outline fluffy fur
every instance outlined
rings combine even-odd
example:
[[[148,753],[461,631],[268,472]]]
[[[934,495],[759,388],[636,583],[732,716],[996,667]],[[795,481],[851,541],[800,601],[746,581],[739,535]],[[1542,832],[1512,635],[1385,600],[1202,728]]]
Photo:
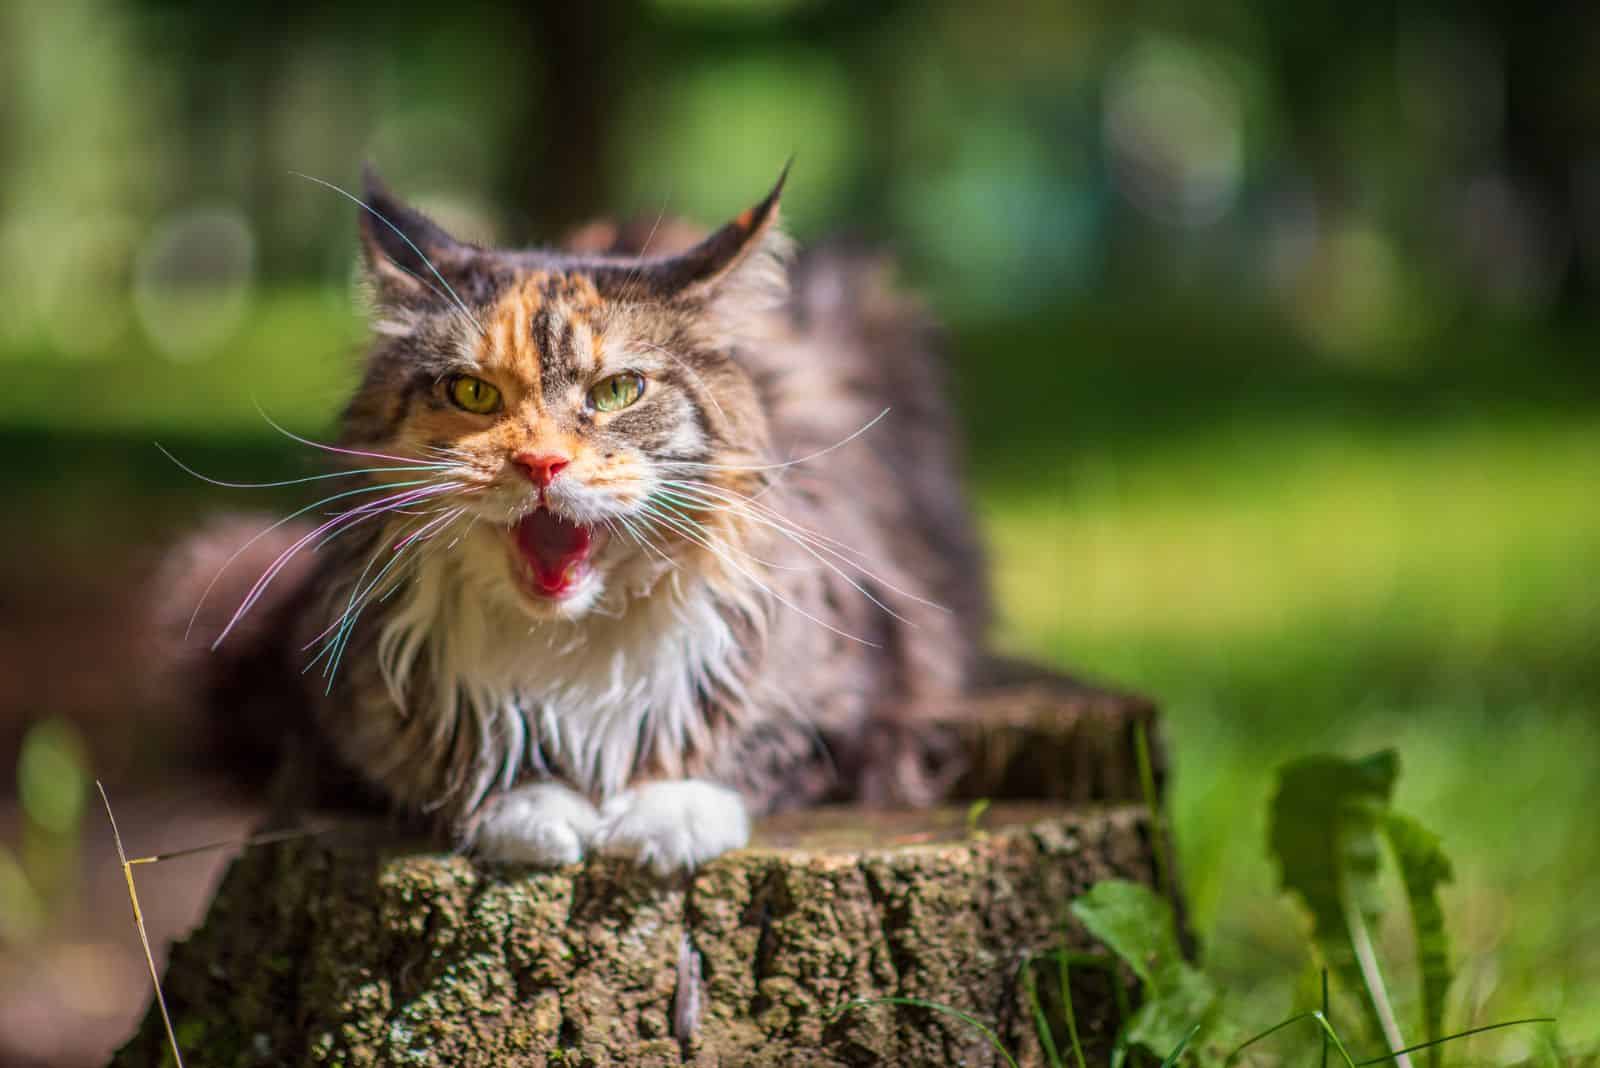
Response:
[[[832,796],[926,802],[949,771],[916,748],[915,709],[965,687],[987,611],[982,566],[960,486],[955,439],[927,321],[887,286],[878,260],[832,250],[793,260],[776,226],[779,191],[697,244],[670,224],[670,249],[607,226],[585,230],[580,251],[487,251],[455,240],[371,181],[363,233],[374,297],[374,342],[337,447],[356,492],[320,530],[280,528],[281,561],[316,560],[243,592],[251,612],[207,628],[224,652],[203,679],[212,696],[239,693],[237,670],[276,677],[269,693],[299,692],[319,750],[402,812],[426,817],[490,857],[557,865],[596,850],[627,853],[661,871],[691,866],[745,841],[749,815]],[[552,595],[529,576],[580,532],[587,551]],[[596,384],[620,373],[644,383],[636,403],[608,412],[586,399]],[[501,402],[491,413],[465,411],[450,392],[463,374],[492,384]],[[544,484],[531,473],[552,457],[561,462]]]

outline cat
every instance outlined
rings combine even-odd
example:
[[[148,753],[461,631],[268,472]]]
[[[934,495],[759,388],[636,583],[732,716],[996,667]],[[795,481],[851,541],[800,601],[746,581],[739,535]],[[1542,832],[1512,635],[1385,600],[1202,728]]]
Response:
[[[225,523],[193,539],[183,554],[185,613],[203,580],[213,584],[198,630],[216,650],[188,666],[190,687],[220,715],[243,721],[247,706],[270,709],[266,732],[289,732],[288,717],[303,710],[322,761],[308,777],[349,776],[397,811],[426,821],[487,860],[558,866],[595,854],[627,856],[662,874],[690,869],[747,842],[753,816],[832,798],[929,802],[952,772],[917,729],[916,711],[960,694],[970,684],[988,609],[982,554],[962,486],[958,442],[933,329],[920,307],[891,289],[881,260],[837,246],[796,257],[778,224],[783,177],[763,200],[702,240],[678,222],[622,229],[599,224],[562,249],[502,250],[467,244],[395,197],[368,168],[360,229],[373,339],[334,446],[339,491],[322,504],[316,523]]]

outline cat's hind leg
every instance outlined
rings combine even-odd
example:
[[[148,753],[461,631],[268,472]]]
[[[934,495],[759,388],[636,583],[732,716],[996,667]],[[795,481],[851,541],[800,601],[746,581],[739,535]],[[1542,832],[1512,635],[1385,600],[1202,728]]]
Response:
[[[608,854],[627,856],[663,875],[691,869],[727,851],[745,846],[749,840],[750,823],[745,804],[738,792],[711,781],[690,779],[652,782],[635,787],[606,801],[601,810],[601,826],[594,839],[596,849]]]
[[[473,852],[487,860],[553,867],[580,862],[600,826],[601,816],[592,803],[581,794],[558,782],[540,782],[517,787],[492,800],[479,819],[473,841]]]

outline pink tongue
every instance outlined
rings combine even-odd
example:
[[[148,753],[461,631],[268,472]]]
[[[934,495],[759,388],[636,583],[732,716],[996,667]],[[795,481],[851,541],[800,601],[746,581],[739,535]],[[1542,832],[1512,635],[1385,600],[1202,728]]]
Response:
[[[570,585],[569,570],[587,557],[592,542],[589,528],[563,520],[543,507],[519,522],[516,531],[516,540],[523,557],[532,565],[540,588],[547,593],[557,593]]]

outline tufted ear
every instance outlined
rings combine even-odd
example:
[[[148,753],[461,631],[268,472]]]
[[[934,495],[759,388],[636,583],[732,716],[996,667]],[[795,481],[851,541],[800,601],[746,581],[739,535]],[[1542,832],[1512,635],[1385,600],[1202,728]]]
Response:
[[[786,164],[776,183],[765,198],[686,251],[671,256],[655,258],[605,272],[600,284],[622,300],[630,293],[647,295],[657,300],[703,300],[719,296],[739,278],[750,273],[761,277],[753,280],[769,289],[782,289],[782,271],[762,268],[777,267],[785,242],[777,226],[780,199],[790,168]]]
[[[432,221],[394,196],[369,163],[363,170],[363,209],[360,218],[361,243],[368,273],[376,287],[380,301],[391,304],[412,305],[451,300],[446,295],[472,255],[479,251],[476,246],[456,240]]]

